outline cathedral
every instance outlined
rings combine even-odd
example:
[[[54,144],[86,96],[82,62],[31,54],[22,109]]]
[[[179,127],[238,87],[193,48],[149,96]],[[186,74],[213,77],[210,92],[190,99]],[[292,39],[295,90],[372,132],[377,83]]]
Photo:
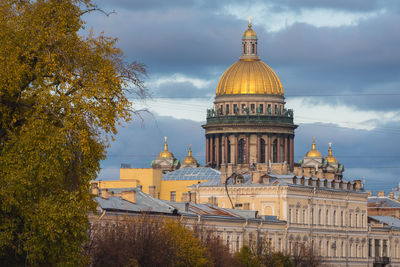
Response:
[[[92,190],[108,196],[124,188],[136,188],[156,199],[161,199],[170,203],[184,202],[199,205],[207,204],[218,208],[245,211],[254,211],[258,218],[276,218],[274,233],[269,232],[270,226],[267,221],[259,226],[265,236],[268,236],[276,249],[291,253],[297,250],[300,244],[308,244],[319,251],[327,263],[339,266],[388,266],[390,260],[392,266],[400,266],[400,225],[389,227],[390,221],[382,216],[368,217],[367,206],[369,193],[365,191],[361,180],[346,181],[343,177],[344,167],[334,155],[331,142],[325,158],[317,148],[317,142],[313,136],[310,149],[299,162],[294,162],[294,152],[295,130],[298,126],[294,124],[294,111],[285,107],[284,89],[278,76],[258,55],[258,38],[250,22],[242,35],[241,54],[237,62],[233,63],[222,75],[217,86],[213,108],[207,111],[206,123],[202,126],[205,131],[205,166],[199,166],[189,146],[187,157],[181,162],[168,150],[167,137],[164,141],[164,148],[152,162],[150,169],[137,169],[121,165],[119,181],[92,181]],[[224,225],[226,240],[237,240],[244,244],[252,237],[240,227],[236,230]]]

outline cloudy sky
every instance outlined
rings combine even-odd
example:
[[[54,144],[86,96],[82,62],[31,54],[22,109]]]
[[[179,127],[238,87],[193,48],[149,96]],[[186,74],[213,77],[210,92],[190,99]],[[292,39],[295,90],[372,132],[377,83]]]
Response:
[[[101,33],[118,38],[118,44],[124,51],[128,61],[137,61],[146,64],[148,72],[145,82],[152,98],[143,103],[134,101],[136,109],[147,108],[152,113],[143,115],[144,120],[136,119],[120,127],[119,133],[109,149],[108,158],[103,164],[99,179],[118,179],[120,163],[129,163],[134,167],[149,167],[151,162],[162,149],[163,136],[168,136],[170,149],[180,161],[186,156],[188,144],[192,144],[194,154],[200,162],[204,164],[205,152],[204,130],[200,127],[205,120],[206,109],[212,105],[218,81],[224,71],[240,57],[242,32],[247,28],[248,15],[252,17],[253,27],[259,39],[259,54],[264,62],[273,68],[280,78],[284,88],[288,108],[294,109],[296,122],[295,161],[300,160],[311,147],[312,135],[316,136],[317,148],[326,156],[328,148],[328,142],[332,142],[334,154],[345,167],[345,179],[366,178],[366,189],[390,191],[400,180],[400,0],[331,0],[321,1],[313,0],[247,1],[157,0],[151,1],[117,0],[111,1],[97,0],[98,6],[112,14],[92,13],[85,15],[86,31],[91,28],[96,34]]]

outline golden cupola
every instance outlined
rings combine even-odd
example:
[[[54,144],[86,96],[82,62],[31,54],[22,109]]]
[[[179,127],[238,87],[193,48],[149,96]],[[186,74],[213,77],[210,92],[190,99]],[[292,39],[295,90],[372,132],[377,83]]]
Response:
[[[197,165],[198,164],[197,161],[192,155],[191,145],[189,145],[188,156],[184,159],[182,163],[185,164],[193,164]]]
[[[312,149],[307,152],[306,157],[321,158],[322,158],[322,154],[317,150],[316,151],[315,138],[313,135],[313,138]]]
[[[165,135],[164,149],[163,151],[159,153],[158,157],[161,158],[174,158],[173,152],[172,154],[170,151],[168,151],[167,137]]]
[[[332,154],[332,150],[331,146],[332,144],[330,141],[329,144],[328,156],[325,157],[325,161],[326,160],[330,163],[338,163],[338,161]]]
[[[276,74],[269,66],[262,62],[257,54],[257,46],[258,46],[256,33],[252,28],[251,20],[249,19],[248,29],[244,32],[242,40],[242,54],[239,58],[239,60],[230,66],[224,73],[219,81],[216,91],[216,96],[241,94],[281,95],[285,94],[280,80]]]

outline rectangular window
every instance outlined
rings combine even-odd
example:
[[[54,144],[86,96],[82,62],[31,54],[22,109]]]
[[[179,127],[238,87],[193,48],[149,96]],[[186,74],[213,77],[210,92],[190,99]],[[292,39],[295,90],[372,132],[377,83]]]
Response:
[[[175,202],[176,200],[176,191],[170,191],[170,201]]]
[[[267,111],[270,116],[271,114],[271,104],[268,104],[268,106]]]
[[[255,111],[255,104],[251,104],[251,112],[254,113]]]
[[[227,116],[229,113],[229,104],[226,104],[226,108],[225,113]]]
[[[244,203],[243,208],[245,210],[249,210],[250,208],[249,204],[251,203]]]
[[[275,115],[278,114],[278,110],[277,105],[274,105],[274,111]]]
[[[372,257],[372,239],[369,239],[368,242],[368,257]]]
[[[244,205],[240,203],[236,203],[235,206],[235,208],[242,208],[243,206]]]
[[[238,108],[237,104],[234,104],[233,106],[233,110],[234,114],[238,114]]]
[[[288,218],[288,222],[291,223],[291,217],[292,209],[289,209]]]
[[[260,114],[263,114],[264,110],[263,111],[264,105],[262,104],[261,103],[259,107],[260,109]]]

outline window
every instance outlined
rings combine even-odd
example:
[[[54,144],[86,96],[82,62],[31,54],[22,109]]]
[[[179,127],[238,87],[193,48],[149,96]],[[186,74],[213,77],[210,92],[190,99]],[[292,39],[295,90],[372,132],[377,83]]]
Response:
[[[349,213],[349,227],[352,227],[352,213]]]
[[[234,114],[236,114],[237,116],[238,112],[238,108],[237,104],[233,104],[233,110]]]
[[[250,209],[249,206],[250,208],[249,204],[251,203],[244,203],[243,208],[245,210],[249,210]]]
[[[336,210],[334,210],[333,214],[333,218],[332,225],[336,226]]]
[[[355,227],[358,227],[358,215],[356,212],[355,217]]]
[[[231,146],[229,138],[226,139],[227,143],[226,146],[227,144],[227,157],[226,161],[227,163],[231,163]]]
[[[263,138],[260,138],[260,163],[264,163],[266,162],[265,153],[265,142]]]
[[[312,208],[311,213],[311,222],[314,226],[315,223],[314,216],[314,208]]]
[[[361,227],[364,227],[364,214],[362,214],[361,223]]]
[[[267,111],[270,116],[271,114],[271,104],[268,104],[268,106]]]
[[[372,239],[369,239],[368,242],[368,257],[372,257]]]
[[[176,191],[170,191],[170,201],[175,202],[176,200]]]
[[[229,104],[226,104],[225,113],[227,116],[229,113]]]
[[[303,224],[307,223],[306,222],[306,211],[307,210],[303,209],[302,220],[303,218]]]
[[[245,43],[243,43],[243,54],[246,54]]]
[[[295,219],[295,223],[299,223],[299,213],[297,208],[296,210]]]
[[[323,210],[319,209],[318,216],[318,224],[321,225],[321,219],[322,211]]]
[[[326,210],[326,214],[325,223],[327,225],[329,225],[329,210]]]
[[[383,240],[383,246],[382,255],[383,257],[387,257],[387,240]]]
[[[344,213],[345,212],[341,211],[341,226],[344,226]]]
[[[240,139],[238,145],[238,162],[239,164],[243,164],[246,163],[246,141],[244,139]]]
[[[252,54],[256,53],[255,52],[255,46],[256,45],[252,44]]]
[[[277,163],[277,153],[278,145],[278,141],[275,139],[273,142],[272,148],[273,152],[272,158],[273,162],[273,163]]]
[[[251,108],[251,112],[254,113],[255,111],[255,104],[251,104],[250,106]]]
[[[276,116],[278,114],[278,110],[277,105],[274,105],[274,112]]]
[[[292,209],[289,209],[288,218],[288,222],[291,223],[292,222],[291,217]]]
[[[240,203],[236,203],[235,206],[235,208],[242,208],[243,206],[244,205]]]
[[[240,239],[239,234],[237,234],[236,243],[236,251],[239,251],[240,249],[239,243]]]
[[[260,114],[263,114],[264,110],[263,112],[264,105],[262,104],[260,104],[259,108],[260,110]]]

